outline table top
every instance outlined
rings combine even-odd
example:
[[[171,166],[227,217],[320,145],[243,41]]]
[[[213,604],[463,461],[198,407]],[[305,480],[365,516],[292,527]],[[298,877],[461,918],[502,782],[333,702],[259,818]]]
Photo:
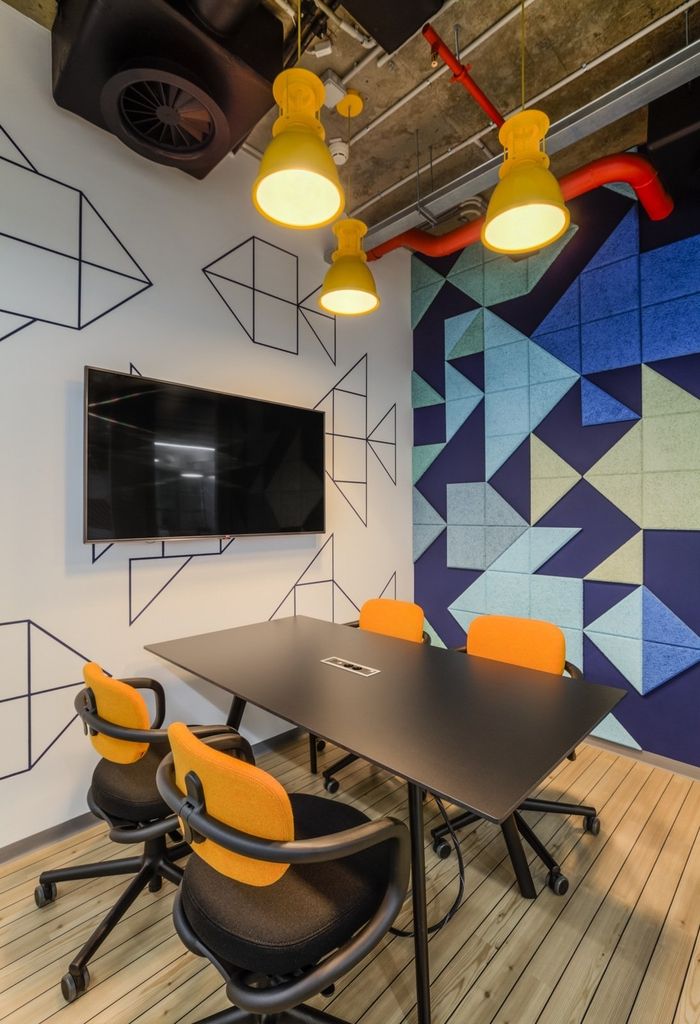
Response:
[[[297,616],[147,645],[148,651],[228,692],[236,695],[492,821],[503,821],[626,694],[620,689],[565,678],[302,616]],[[369,677],[323,662],[328,657],[380,670]]]

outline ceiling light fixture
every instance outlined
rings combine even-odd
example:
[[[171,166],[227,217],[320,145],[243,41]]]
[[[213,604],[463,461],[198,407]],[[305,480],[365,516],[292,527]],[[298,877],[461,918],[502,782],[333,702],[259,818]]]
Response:
[[[544,150],[544,139],[550,123],[546,114],[536,110],[523,110],[508,118],[499,131],[499,139],[504,147],[504,162],[499,172],[500,180],[491,197],[481,235],[482,242],[488,249],[502,253],[525,253],[538,250],[555,241],[566,231],[570,222],[570,214],[565,204],[559,183],[549,168],[549,158]]]
[[[273,127],[273,137],[261,160],[259,173],[253,186],[252,197],[256,209],[267,219],[282,226],[297,229],[317,228],[332,222],[344,210],[345,198],[336,167],[325,143],[325,133],[319,115],[324,96],[323,83],[313,72],[295,66],[278,75],[273,85],[273,94],[281,112]]]
[[[504,148],[504,161],[499,172],[500,180],[490,199],[481,235],[482,242],[489,250],[509,254],[521,254],[536,251],[560,238],[570,225],[570,213],[565,204],[559,183],[549,168],[550,161],[544,147],[544,140],[550,125],[549,117],[542,111],[525,109],[525,3],[521,0],[521,110],[507,119],[499,129],[499,140]]]
[[[297,65],[280,73],[273,84],[273,96],[279,107],[279,115],[272,129],[273,138],[266,148],[252,191],[252,199],[257,210],[267,219],[279,225],[295,229],[311,229],[329,224],[344,211],[345,198],[336,167],[325,143],[325,131],[319,117],[325,94],[323,83],[316,74]],[[298,62],[301,57],[301,12],[299,3],[297,22],[298,44]]]
[[[332,228],[337,240],[337,248],[332,256],[333,263],[327,272],[319,298],[319,304],[322,310],[331,314],[345,316],[359,316],[373,312],[379,307],[380,301],[373,276],[366,263],[366,255],[362,249],[361,240],[367,232],[367,227],[362,221],[352,218],[346,218],[337,222]]]

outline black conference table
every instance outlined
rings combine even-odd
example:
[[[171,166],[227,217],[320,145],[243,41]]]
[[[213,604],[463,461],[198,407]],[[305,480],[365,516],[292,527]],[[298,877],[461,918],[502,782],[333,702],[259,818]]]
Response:
[[[423,824],[423,791],[438,795],[502,826],[524,896],[535,894],[513,813],[551,771],[608,714],[625,694],[621,689],[585,683],[306,617],[296,616],[147,645],[145,650],[233,695],[228,724],[238,727],[248,701],[407,780],[411,851],[416,983],[419,1024],[431,1024]],[[361,667],[378,670],[369,676],[356,670]],[[329,664],[327,659],[338,659],[345,667]]]

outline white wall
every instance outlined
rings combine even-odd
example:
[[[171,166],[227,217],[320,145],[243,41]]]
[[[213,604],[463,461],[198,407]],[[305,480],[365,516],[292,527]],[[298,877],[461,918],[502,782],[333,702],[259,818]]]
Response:
[[[270,618],[325,543],[325,548],[303,582],[326,579],[333,560],[336,620],[352,616],[354,604],[381,593],[395,572],[397,597],[412,595],[409,259],[401,253],[374,266],[383,302],[380,312],[366,321],[338,322],[336,366],[302,320],[298,356],[253,343],[217,294],[201,269],[253,235],[299,255],[300,296],[318,286],[324,273],[322,233],[299,234],[274,229],[253,211],[248,194],[256,166],[247,156],[226,159],[203,183],[141,159],[108,135],[55,106],[50,95],[50,34],[0,3],[0,126],[0,225],[0,405],[0,801],[13,812],[4,816],[0,847],[81,813],[95,757],[72,713],[72,704],[84,659],[95,659],[116,675],[152,674],[166,685],[170,719],[222,721],[228,704],[210,685],[176,674],[143,650],[144,643]],[[367,356],[367,432],[396,404],[397,476],[394,484],[374,453],[390,456],[391,415],[375,435],[374,449],[363,440],[336,454],[336,461],[367,459],[367,526],[331,480],[327,481],[327,534],[321,537],[239,539],[223,553],[184,561],[187,555],[218,551],[218,543],[168,543],[165,554],[182,557],[162,560],[158,544],[115,545],[101,554],[82,542],[82,376],[85,363],[125,371],[133,364],[142,374],[312,407],[355,365],[349,390],[357,389]],[[330,585],[297,589],[299,611],[330,618]],[[272,249],[258,245],[275,295],[288,287],[288,264]],[[296,308],[271,302],[270,338],[294,337]],[[281,731],[285,724],[253,709],[245,713],[244,730],[254,741]],[[340,394],[337,409],[347,402],[338,434],[364,427],[364,400]],[[153,284],[110,312],[99,315],[144,284],[89,265],[88,261],[139,278],[130,255]],[[248,289],[231,287],[244,323]],[[89,201],[118,236],[127,255],[93,213]],[[148,608],[142,609],[180,566],[185,566]],[[363,489],[349,489],[349,497],[362,511]],[[76,299],[79,278],[82,294],[80,321]],[[309,316],[321,330],[333,326]],[[278,614],[291,611],[289,599]]]

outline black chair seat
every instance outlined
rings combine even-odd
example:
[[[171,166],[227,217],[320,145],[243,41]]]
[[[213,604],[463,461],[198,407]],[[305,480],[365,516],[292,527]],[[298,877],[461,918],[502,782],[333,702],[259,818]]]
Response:
[[[110,816],[130,822],[144,822],[168,817],[172,813],[159,794],[156,784],[156,773],[161,761],[170,750],[166,744],[152,744],[144,756],[133,764],[118,764],[102,759],[95,768],[92,779],[92,795],[98,806]]]
[[[267,975],[284,975],[317,962],[344,943],[374,914],[386,892],[389,876],[390,854],[389,843],[342,860],[292,866],[277,883],[264,887],[249,886],[224,877],[196,856],[191,856],[185,870],[182,886],[183,909],[192,928],[204,944],[226,963],[250,971]],[[311,795],[291,795],[296,839],[312,838],[349,829],[369,820],[363,813],[347,805]]]

